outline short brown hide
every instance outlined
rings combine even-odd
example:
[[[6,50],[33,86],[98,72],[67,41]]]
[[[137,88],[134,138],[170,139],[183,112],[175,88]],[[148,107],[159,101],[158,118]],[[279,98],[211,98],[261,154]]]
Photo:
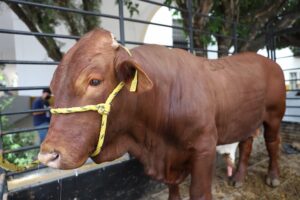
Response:
[[[240,158],[236,172],[233,177],[233,183],[239,185],[244,180],[252,144],[252,133],[263,124],[266,145],[270,159],[267,177],[267,183],[272,186],[276,186],[279,182],[278,152],[279,148],[279,128],[285,109],[285,87],[283,73],[281,69],[275,62],[254,53],[243,53],[214,60],[197,57],[183,50],[177,49],[169,49],[165,47],[156,45],[144,45],[131,49],[132,57],[121,47],[116,47],[110,32],[102,29],[95,29],[84,36],[67,52],[56,70],[51,83],[51,88],[55,97],[55,108],[80,106],[103,103],[119,82],[124,81],[126,85],[113,100],[108,120],[104,144],[100,154],[92,158],[97,163],[112,161],[128,152],[136,158],[144,165],[145,173],[154,178],[168,184],[170,193],[169,199],[180,199],[178,186],[189,174],[191,175],[190,198],[194,200],[199,199],[212,199],[211,186],[217,145],[240,142],[239,146]],[[88,159],[95,149],[98,140],[101,117],[97,112],[89,111],[84,113],[58,114],[52,116],[48,134],[41,147],[39,158],[44,164],[61,169],[71,169],[79,167]],[[138,87],[136,92],[130,92],[129,88],[136,69],[138,73]],[[92,85],[90,80],[100,80],[100,85]]]

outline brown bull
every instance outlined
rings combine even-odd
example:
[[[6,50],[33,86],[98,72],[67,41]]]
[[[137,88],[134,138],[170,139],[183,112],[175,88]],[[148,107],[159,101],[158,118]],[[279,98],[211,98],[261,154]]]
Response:
[[[132,57],[112,39],[110,32],[101,29],[97,29],[85,35],[75,46],[69,50],[56,70],[51,83],[51,88],[55,96],[55,108],[60,108],[89,105],[103,103],[119,82],[124,81],[126,85],[113,100],[107,124],[107,128],[103,147],[100,153],[92,159],[97,163],[113,160],[128,152],[138,159],[144,166],[145,172],[152,177],[169,185],[169,199],[180,199],[178,185],[191,173],[190,199],[212,199],[211,186],[217,145],[231,143],[239,141],[240,156],[237,170],[233,178],[235,184],[241,183],[246,175],[247,165],[252,145],[252,134],[260,125],[264,124],[264,134],[266,145],[270,158],[267,176],[267,183],[272,186],[279,185],[279,171],[278,160],[280,123],[285,111],[285,89],[283,73],[279,66],[272,61],[253,53],[245,53],[216,60],[212,60],[196,57],[183,50],[166,48],[156,45],[144,45],[131,50]],[[61,114],[53,115],[51,121],[48,134],[41,147],[39,157],[40,161],[49,166],[64,169],[76,168],[84,164],[87,159],[95,150],[99,135],[101,115],[93,111],[83,113]],[[138,85],[137,92],[129,92],[129,88],[136,70],[138,74]]]

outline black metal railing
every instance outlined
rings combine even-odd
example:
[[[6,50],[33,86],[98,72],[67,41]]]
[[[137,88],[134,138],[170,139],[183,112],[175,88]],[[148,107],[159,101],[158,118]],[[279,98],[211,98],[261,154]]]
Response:
[[[140,0],[140,2],[160,7],[163,6],[180,11],[188,13],[188,26],[186,27],[175,25],[169,25],[157,23],[129,17],[125,17],[124,12],[124,4],[123,0],[118,0],[118,15],[105,14],[97,11],[89,11],[81,9],[64,7],[55,5],[51,5],[43,3],[39,3],[31,1],[15,0],[0,0],[0,2],[30,6],[42,9],[50,9],[59,12],[63,12],[74,13],[80,15],[85,15],[116,20],[119,24],[119,36],[118,41],[125,46],[126,44],[133,45],[141,45],[145,44],[144,42],[127,40],[125,32],[126,28],[125,22],[148,25],[153,25],[167,28],[180,30],[186,32],[188,46],[181,46],[191,52],[200,51],[204,52],[223,53],[219,50],[215,50],[203,49],[195,47],[193,40],[194,35],[197,31],[205,35],[209,35],[213,34],[209,31],[201,30],[193,26],[193,15],[195,14],[213,20],[222,20],[223,23],[232,23],[232,35],[225,35],[213,33],[214,37],[221,37],[233,40],[234,51],[229,53],[232,54],[237,53],[239,41],[247,41],[247,38],[242,38],[238,36],[237,29],[238,23],[234,21],[230,21],[210,16],[192,12],[192,0],[188,0],[187,3],[186,9],[178,8],[174,6],[167,6],[164,4],[158,2],[147,0]],[[0,147],[4,156],[10,153],[17,153],[34,149],[38,149],[40,145],[32,145],[11,150],[2,148],[2,139],[4,136],[16,134],[21,134],[32,131],[36,131],[42,129],[46,129],[47,127],[36,128],[32,127],[22,128],[18,128],[14,127],[13,129],[3,130],[1,125],[2,123],[0,119],[0,128],[1,136]],[[62,39],[77,40],[81,37],[78,35],[67,35],[52,33],[47,33],[33,32],[21,30],[16,30],[0,28],[0,35],[5,34],[20,35],[30,37],[46,37]],[[9,65],[13,64],[24,65],[47,65],[45,67],[52,65],[58,65],[59,61],[21,60],[0,59],[0,65]],[[0,87],[0,91],[5,92],[28,90],[40,90],[49,86],[19,86],[17,87]],[[43,109],[36,110],[28,109],[23,110],[11,112],[4,112],[0,111],[0,117],[4,116],[8,116],[24,114],[29,114],[40,111],[47,111]],[[10,172],[6,172],[6,176],[13,176],[20,173]],[[295,97],[286,98],[290,100],[299,99]],[[291,107],[292,105],[288,108],[298,109],[298,107]],[[46,166],[41,166],[38,168],[43,168]],[[27,170],[32,172],[33,169]],[[173,47],[172,45],[167,47]],[[294,68],[289,70],[295,70]],[[104,5],[105,1],[102,2]]]
[[[118,41],[124,45],[128,44],[133,45],[143,45],[144,43],[140,41],[131,41],[126,39],[125,30],[125,22],[129,22],[139,24],[152,25],[185,31],[188,37],[188,47],[181,46],[191,52],[198,51],[219,53],[220,51],[216,50],[212,50],[195,48],[193,42],[193,34],[196,32],[200,32],[209,36],[212,32],[200,30],[194,27],[193,28],[192,18],[194,13],[192,13],[192,0],[187,1],[187,9],[183,9],[172,6],[167,6],[164,4],[158,2],[146,0],[140,0],[140,2],[160,7],[165,6],[172,9],[188,13],[188,19],[189,23],[188,27],[185,27],[177,25],[169,25],[157,23],[129,17],[125,17],[124,12],[124,4],[123,0],[118,0],[118,15],[105,14],[98,11],[89,11],[81,9],[65,7],[30,1],[20,0],[0,0],[9,4],[19,4],[17,5],[36,7],[42,9],[50,9],[59,12],[65,12],[83,15],[95,16],[101,18],[106,18],[115,20],[119,22],[119,30],[120,36]],[[77,40],[81,37],[78,35],[68,35],[52,33],[33,32],[29,31],[0,28],[0,34],[6,34],[19,35],[31,37],[47,37],[61,39]],[[0,65],[9,65],[13,64],[24,65],[46,65],[45,68],[48,65],[58,65],[59,61],[50,61],[28,60],[18,60],[0,59]],[[239,38],[237,34],[237,23],[214,17],[201,14],[202,13],[196,13],[197,15],[213,20],[221,20],[225,23],[233,23],[233,35],[229,36],[220,34],[214,34],[215,37],[220,37],[229,38],[234,40],[234,52],[230,53],[236,53],[237,49],[238,40],[246,40],[243,38]],[[14,127],[13,129],[5,130],[0,129],[2,138],[8,135],[21,134],[32,131],[36,131],[41,129],[45,129],[48,127],[34,128],[36,127],[18,128]],[[0,91],[6,92],[26,90],[40,90],[49,86],[19,86],[17,87],[0,87]],[[39,148],[39,145],[31,145],[26,147],[22,147],[11,150],[4,149],[2,153],[4,156],[10,153],[16,153]],[[0,116],[10,116],[24,114],[30,115],[31,113],[46,110],[33,110],[29,109],[27,110],[23,110],[11,112],[0,112]],[[11,177],[17,173],[10,172],[6,174]],[[182,47],[177,45],[176,47]],[[172,45],[167,47],[173,47]]]

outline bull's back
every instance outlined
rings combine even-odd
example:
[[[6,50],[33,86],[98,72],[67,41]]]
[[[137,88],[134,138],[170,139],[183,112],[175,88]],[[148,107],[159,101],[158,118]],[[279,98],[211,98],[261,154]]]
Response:
[[[265,119],[268,111],[272,109],[280,115],[283,115],[285,99],[285,90],[283,74],[279,66],[274,62],[257,54],[251,53],[245,53],[239,55],[228,57],[214,61],[209,61],[207,64],[211,69],[209,73],[214,81],[214,86],[216,94],[217,111],[216,116],[216,121],[218,128],[219,140],[219,144],[229,143],[248,138],[254,132],[256,128],[260,126]]]
[[[152,99],[158,107],[157,112],[151,112],[153,115],[153,121],[164,121],[166,118],[171,128],[172,133],[175,129],[178,133],[182,133],[183,124],[199,124],[193,128],[198,129],[215,120],[216,125],[218,129],[219,140],[219,144],[231,143],[245,139],[251,135],[263,121],[267,107],[282,104],[284,103],[284,84],[282,72],[279,66],[275,63],[261,56],[251,53],[246,53],[215,60],[210,60],[203,58],[196,57],[184,51],[175,49],[171,50],[166,48],[155,45],[146,45],[138,48],[136,52],[139,61],[154,84],[154,89],[145,96],[145,101]],[[180,121],[181,126],[175,119]]]

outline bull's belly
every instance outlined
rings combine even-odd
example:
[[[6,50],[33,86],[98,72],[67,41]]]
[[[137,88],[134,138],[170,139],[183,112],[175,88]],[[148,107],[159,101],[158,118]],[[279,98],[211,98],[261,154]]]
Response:
[[[265,112],[265,107],[263,102],[257,102],[251,105],[246,103],[236,107],[235,109],[222,114],[218,123],[217,122],[218,138],[218,144],[227,144],[231,143],[245,140],[251,136],[253,136],[257,128],[260,127],[263,121],[263,117]]]
[[[243,141],[250,137],[255,135],[255,132],[262,122],[263,121],[258,121],[254,127],[254,125],[242,126],[229,127],[227,131],[219,132],[218,142],[217,145],[229,144],[241,141]]]

